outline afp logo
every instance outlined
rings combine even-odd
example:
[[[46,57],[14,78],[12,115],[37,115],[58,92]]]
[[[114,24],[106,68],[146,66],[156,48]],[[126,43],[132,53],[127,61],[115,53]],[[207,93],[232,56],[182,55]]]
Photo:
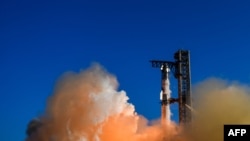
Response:
[[[250,141],[250,125],[224,125],[224,141]]]

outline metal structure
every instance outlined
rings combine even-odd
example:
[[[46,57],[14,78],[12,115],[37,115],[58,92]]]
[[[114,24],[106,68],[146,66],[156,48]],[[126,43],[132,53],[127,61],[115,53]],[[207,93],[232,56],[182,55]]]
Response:
[[[179,123],[182,124],[186,124],[191,122],[192,120],[192,116],[191,112],[193,112],[187,106],[192,107],[191,92],[191,82],[190,61],[190,55],[189,51],[185,50],[178,50],[174,55],[174,57],[175,61],[171,61],[153,60],[149,61],[152,63],[152,67],[159,68],[161,68],[162,78],[162,96],[161,100],[162,110],[167,105],[176,102],[178,102],[179,106]],[[164,89],[164,79],[165,81],[168,76],[169,78],[169,71],[172,71],[174,75],[178,82],[178,98],[174,98],[168,97],[167,96]]]

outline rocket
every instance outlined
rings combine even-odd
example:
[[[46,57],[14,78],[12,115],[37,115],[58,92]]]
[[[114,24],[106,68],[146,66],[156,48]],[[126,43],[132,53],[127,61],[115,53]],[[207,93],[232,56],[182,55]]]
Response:
[[[161,67],[162,77],[161,83],[162,81],[162,83],[160,95],[161,107],[161,120],[163,127],[167,127],[166,126],[170,121],[170,107],[169,109],[170,103],[170,96],[169,83],[170,85],[169,81],[169,77],[170,69],[167,65],[168,64],[163,64]]]
[[[167,83],[169,82],[167,82],[169,78],[170,68],[165,64],[161,66],[162,76],[162,81],[161,79],[162,83],[160,97],[161,104],[165,105],[168,104],[169,94],[168,90],[169,91],[168,89],[167,91],[167,85],[168,85]]]

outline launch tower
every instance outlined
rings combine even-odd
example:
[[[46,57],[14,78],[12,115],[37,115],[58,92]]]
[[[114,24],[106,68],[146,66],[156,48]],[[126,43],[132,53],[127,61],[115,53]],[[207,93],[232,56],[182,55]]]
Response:
[[[188,107],[192,107],[191,92],[191,82],[190,61],[190,52],[187,50],[178,50],[174,55],[174,57],[175,61],[152,60],[151,61],[152,67],[159,68],[161,68],[162,78],[161,99],[160,97],[162,107],[162,111],[164,111],[164,107],[169,104],[176,102],[179,104],[179,123],[182,124],[187,124],[191,122],[192,120],[191,109]],[[164,88],[164,83],[166,79],[168,79],[170,73],[168,72],[172,71],[173,72],[174,78],[176,78],[178,82],[178,98],[176,98],[166,97],[168,96],[165,91]],[[162,119],[166,116],[164,112],[162,112]]]

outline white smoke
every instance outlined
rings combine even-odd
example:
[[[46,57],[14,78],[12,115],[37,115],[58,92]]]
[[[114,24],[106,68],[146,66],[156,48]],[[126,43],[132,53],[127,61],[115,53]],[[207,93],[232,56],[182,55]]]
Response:
[[[67,73],[59,79],[54,92],[48,100],[46,111],[43,116],[39,117],[39,120],[34,121],[31,127],[37,124],[37,129],[32,132],[30,131],[26,141],[167,141],[171,140],[182,141],[208,141],[213,140],[218,141],[222,141],[223,129],[222,131],[223,124],[245,124],[250,123],[249,107],[250,105],[249,86],[242,87],[242,86],[233,84],[229,85],[225,82],[217,79],[208,80],[197,85],[193,92],[193,96],[197,98],[193,108],[197,113],[192,124],[192,128],[183,129],[172,122],[168,120],[171,124],[167,125],[167,128],[162,128],[160,121],[156,122],[151,126],[148,125],[148,121],[143,116],[136,114],[134,106],[128,102],[128,98],[125,91],[117,91],[118,83],[114,75],[108,73],[100,66],[95,64],[88,69],[79,73]],[[168,99],[171,95],[169,79],[166,82],[166,90]],[[168,119],[170,119],[171,114],[169,106],[166,111]]]
[[[148,126],[148,121],[142,116],[137,115],[133,105],[128,102],[128,98],[125,91],[117,91],[118,83],[115,77],[107,72],[99,65],[96,64],[88,69],[79,73],[70,72],[65,74],[60,78],[53,94],[48,101],[45,114],[40,119],[42,123],[42,126],[28,137],[26,141],[46,141],[50,140],[57,141],[137,141],[160,140],[163,136],[164,132],[158,124]],[[171,132],[174,133],[175,129]]]

